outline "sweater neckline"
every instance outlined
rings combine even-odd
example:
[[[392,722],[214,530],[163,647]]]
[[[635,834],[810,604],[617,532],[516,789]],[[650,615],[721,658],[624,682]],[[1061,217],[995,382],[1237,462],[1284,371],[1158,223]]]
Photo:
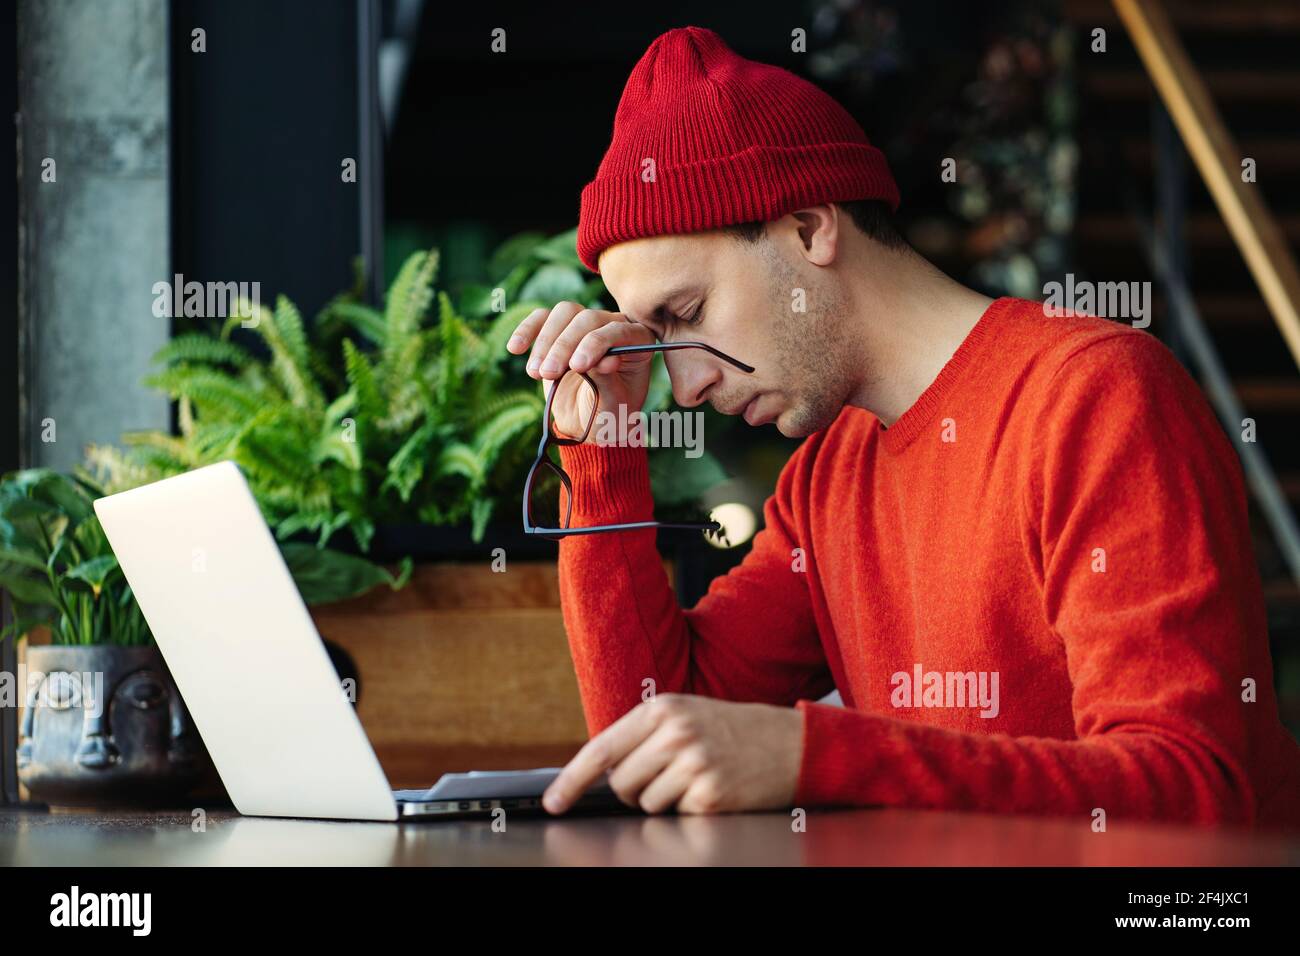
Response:
[[[938,410],[941,400],[953,389],[978,352],[981,345],[990,335],[990,328],[1012,301],[1011,297],[1003,296],[992,301],[935,378],[914,403],[887,429],[877,418],[875,427],[880,445],[890,453],[899,453],[916,438]]]

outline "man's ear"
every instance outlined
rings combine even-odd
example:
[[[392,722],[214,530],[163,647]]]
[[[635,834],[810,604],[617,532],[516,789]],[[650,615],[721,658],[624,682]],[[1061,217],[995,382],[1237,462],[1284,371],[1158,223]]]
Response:
[[[838,251],[839,235],[838,208],[832,204],[824,204],[795,211],[790,215],[794,218],[804,257],[813,265],[826,266],[834,262]]]

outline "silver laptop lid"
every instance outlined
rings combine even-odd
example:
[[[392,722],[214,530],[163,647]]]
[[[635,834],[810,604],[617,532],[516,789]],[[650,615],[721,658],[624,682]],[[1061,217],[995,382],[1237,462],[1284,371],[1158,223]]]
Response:
[[[95,510],[199,732],[238,811],[248,815],[380,820],[397,820],[396,800],[351,703],[346,699],[322,641],[242,474],[232,462],[223,462],[96,501]]]

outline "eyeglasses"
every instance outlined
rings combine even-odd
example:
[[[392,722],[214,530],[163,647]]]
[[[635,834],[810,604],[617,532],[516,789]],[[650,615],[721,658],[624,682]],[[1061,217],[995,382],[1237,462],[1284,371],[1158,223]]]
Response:
[[[652,528],[686,529],[718,533],[723,527],[717,522],[671,522],[645,521],[571,528],[570,523],[573,500],[572,484],[568,475],[547,454],[551,446],[578,445],[586,440],[596,417],[599,395],[597,387],[587,373],[578,373],[590,391],[590,413],[584,424],[581,436],[573,438],[556,435],[552,428],[552,405],[564,375],[554,381],[547,395],[543,418],[543,435],[538,447],[537,457],[528,471],[523,496],[523,520],[524,532],[558,541],[567,536]],[[702,349],[746,373],[752,373],[754,368],[706,344],[697,342],[668,342],[642,345],[615,346],[606,352],[604,356],[660,352],[684,349]],[[567,505],[561,520],[559,504],[538,482],[539,470],[547,467],[558,479],[564,489]],[[553,515],[555,519],[549,524],[544,522]]]

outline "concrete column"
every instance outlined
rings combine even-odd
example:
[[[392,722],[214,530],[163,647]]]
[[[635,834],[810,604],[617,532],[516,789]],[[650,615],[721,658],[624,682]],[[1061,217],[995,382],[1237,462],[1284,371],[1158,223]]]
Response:
[[[166,0],[19,0],[19,63],[20,327],[23,447],[27,464],[67,469],[81,461],[86,443],[115,443],[124,430],[169,427],[167,398],[139,385],[152,355],[170,336],[169,320],[153,316],[153,283],[170,279],[168,132],[168,17]]]

